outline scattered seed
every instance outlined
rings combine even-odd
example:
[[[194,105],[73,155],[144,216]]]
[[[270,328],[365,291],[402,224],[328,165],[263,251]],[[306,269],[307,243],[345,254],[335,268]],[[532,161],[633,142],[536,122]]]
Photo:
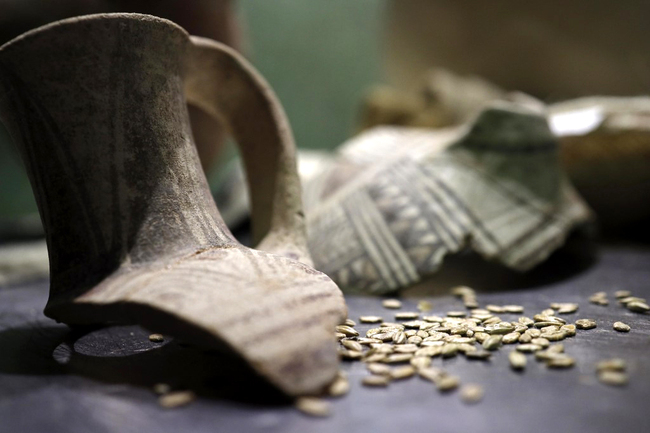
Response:
[[[485,350],[496,350],[501,344],[502,336],[500,335],[492,335],[484,341],[482,345]]]
[[[362,346],[359,342],[352,340],[346,339],[342,339],[344,340],[341,340],[342,345],[346,348],[353,351],[361,352],[363,351],[363,347]]]
[[[465,356],[467,359],[480,360],[486,360],[490,358],[491,357],[491,353],[485,350],[475,350],[477,351],[467,352],[466,351]]]
[[[395,315],[396,320],[413,320],[418,318],[420,313],[416,312],[409,312],[403,311],[405,312],[397,312]]]
[[[359,320],[360,320],[361,323],[379,323],[383,321],[383,318],[379,316],[360,316]]]
[[[496,324],[485,325],[485,333],[492,335],[502,335],[510,333],[514,331],[514,327],[511,323],[505,322],[494,323]]]
[[[462,318],[466,317],[467,313],[463,311],[450,311],[446,313],[448,317],[457,318]]]
[[[519,305],[506,305],[502,307],[504,312],[504,313],[515,314],[519,314],[524,312],[524,307]]]
[[[441,355],[442,351],[442,345],[438,346],[434,346],[426,347],[419,349],[414,353],[414,357],[435,357]]]
[[[372,363],[384,362],[387,356],[388,355],[380,353],[376,353],[366,357],[363,362]]]
[[[596,328],[597,325],[595,321],[590,319],[580,319],[575,322],[576,328],[586,330]]]
[[[164,336],[161,334],[152,334],[150,336],[149,334],[149,339],[152,343],[153,342],[159,343],[164,341]]]
[[[474,338],[480,343],[482,344],[483,343],[490,337],[490,335],[484,332],[475,332],[474,334]]]
[[[628,310],[635,312],[646,313],[644,312],[650,311],[650,307],[647,303],[643,302],[635,301],[627,304],[627,305]]]
[[[364,354],[360,351],[353,350],[339,349],[339,351],[338,352],[342,359],[349,360],[354,360],[361,359],[363,355]]]
[[[614,292],[614,296],[618,299],[624,298],[632,296],[631,292],[628,290],[619,290]]]
[[[560,331],[565,333],[567,337],[571,337],[576,335],[576,326],[572,324],[567,324],[569,325],[565,325],[561,326]]]
[[[503,307],[491,304],[490,304],[485,307],[487,311],[494,313],[503,313],[504,311]]]
[[[437,389],[442,392],[447,392],[456,389],[460,385],[460,381],[457,377],[453,376],[443,376],[438,378],[435,382]]]
[[[396,299],[385,299],[387,300],[383,300],[382,305],[384,308],[391,309],[398,309],[402,307],[402,302]]]
[[[336,326],[336,332],[342,333],[346,335],[348,337],[355,337],[359,336],[359,332],[357,331],[353,328],[347,325],[340,325]]]
[[[575,362],[574,358],[570,357],[566,355],[558,354],[554,354],[545,364],[550,368],[569,368],[574,366]]]
[[[559,314],[570,314],[575,313],[578,309],[579,308],[578,304],[572,303],[566,303],[564,304],[560,304],[560,306],[557,310],[558,315]]]
[[[564,351],[564,345],[560,343],[561,344],[555,344],[550,346],[545,350],[549,353],[557,354],[565,352]]]
[[[542,349],[541,346],[530,343],[528,344],[521,344],[516,347],[516,350],[520,352],[528,353],[532,353],[538,351]]]
[[[407,343],[410,344],[414,344],[419,345],[422,341],[423,340],[422,337],[416,336],[412,336],[407,339]]]
[[[458,347],[457,345],[452,343],[453,344],[448,344],[442,347],[441,355],[445,358],[454,357],[458,352]]]
[[[160,395],[169,393],[171,390],[171,386],[165,383],[158,383],[153,386],[153,390],[155,393]]]
[[[346,338],[346,335],[342,333],[337,332],[336,334],[335,332],[335,336],[337,340],[342,340],[340,339]]]
[[[352,327],[356,326],[356,322],[353,320],[348,318],[348,320],[347,318],[343,324],[348,326]]]
[[[425,379],[435,383],[441,378],[445,375],[444,371],[438,368],[434,367],[429,367],[427,368],[419,369],[417,372],[419,376]]]
[[[524,344],[531,343],[532,339],[531,335],[529,333],[525,333],[521,335],[520,334],[518,341],[520,343]]]
[[[391,370],[390,377],[395,380],[398,380],[407,378],[412,376],[415,374],[416,370],[412,365],[407,365],[409,366],[405,366],[394,368],[396,369]]]
[[[160,396],[158,400],[159,405],[165,408],[170,409],[179,407],[184,406],[190,403],[196,399],[196,395],[191,391],[173,391]]]
[[[518,322],[523,325],[529,327],[533,325],[534,323],[534,321],[528,317],[523,316],[518,318]]]
[[[518,332],[513,332],[503,336],[502,341],[503,344],[512,344],[518,342],[520,335]]]
[[[516,351],[511,351],[513,352],[510,352],[508,357],[510,364],[511,367],[516,370],[521,370],[525,368],[527,363],[527,361],[526,356],[521,353]]]
[[[460,391],[461,398],[464,403],[469,404],[473,404],[477,403],[481,401],[484,395],[484,388],[477,384],[467,384],[462,387]]]
[[[458,286],[451,289],[451,294],[454,296],[458,297],[471,296],[475,296],[475,292],[472,288],[465,286]]]
[[[596,367],[597,371],[614,371],[621,372],[627,370],[627,364],[623,359],[617,358],[609,359],[598,362]]]
[[[396,354],[391,354],[386,357],[383,361],[383,362],[388,363],[395,363],[408,362],[413,357],[413,353],[394,353]]]
[[[388,365],[379,363],[370,363],[366,365],[367,370],[371,373],[375,375],[390,375],[391,371],[391,369]]]
[[[549,341],[560,341],[566,338],[569,335],[565,332],[563,331],[559,331],[555,332],[551,332],[542,334],[543,338]]]
[[[534,344],[538,345],[543,349],[549,347],[550,343],[548,339],[541,337],[537,338],[535,338],[531,340],[531,343]]]
[[[441,323],[444,322],[444,318],[443,318],[439,316],[423,316],[423,320],[427,322],[437,323]]]
[[[619,332],[629,332],[631,328],[630,326],[622,322],[618,321],[613,324],[613,329]]]
[[[433,306],[431,302],[424,300],[420,300],[417,305],[417,309],[421,312],[427,312],[432,310]]]
[[[414,357],[410,360],[410,364],[414,367],[419,370],[430,366],[432,362],[432,358],[425,356],[416,356],[418,357]]]
[[[319,398],[311,397],[299,397],[295,403],[295,407],[303,413],[310,416],[319,417],[325,417],[330,415],[331,410],[329,402]]]
[[[381,387],[387,387],[390,382],[390,377],[385,375],[371,375],[365,376],[362,380],[362,384],[366,386]]]
[[[637,302],[646,303],[646,300],[643,298],[631,296],[629,297],[627,297],[619,299],[619,303],[626,305],[633,302]]]
[[[373,338],[365,338],[361,337],[356,340],[356,341],[363,345],[367,345],[376,344],[382,343],[382,340],[377,339]]]
[[[396,344],[403,344],[405,343],[407,338],[405,333],[403,332],[398,332],[392,335],[392,341]]]
[[[414,353],[419,350],[418,346],[415,344],[402,344],[404,345],[399,345],[394,347],[394,352],[397,353]]]
[[[538,329],[530,329],[526,331],[532,338],[535,338],[540,337],[541,333],[542,332]]]
[[[350,389],[350,385],[348,379],[343,375],[339,374],[339,375],[329,387],[328,390],[328,394],[335,397],[344,395],[348,393]]]
[[[598,372],[598,379],[601,383],[612,386],[623,386],[627,385],[628,381],[628,377],[626,373],[617,371],[606,370]]]
[[[395,322],[382,322],[380,325],[380,329],[382,328],[388,328],[400,330],[406,329],[405,328],[404,324],[402,324]],[[385,332],[385,329],[384,329],[380,332]]]

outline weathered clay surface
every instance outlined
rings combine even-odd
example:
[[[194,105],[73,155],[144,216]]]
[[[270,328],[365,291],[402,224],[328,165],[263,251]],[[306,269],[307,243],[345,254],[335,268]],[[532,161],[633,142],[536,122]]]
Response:
[[[316,392],[336,375],[338,361],[332,330],[345,316],[345,305],[338,287],[327,277],[295,259],[309,262],[291,132],[285,117],[270,88],[238,54],[212,41],[189,37],[183,29],[166,20],[138,14],[108,14],[69,19],[27,33],[0,48],[0,116],[18,146],[27,167],[47,235],[51,275],[51,292],[45,314],[68,324],[82,324],[112,321],[141,323],[147,327],[210,346],[229,346],[279,388],[291,395]],[[247,249],[237,243],[224,224],[211,197],[190,132],[186,101],[190,101],[224,122],[239,143],[247,167],[251,189],[255,235],[266,252]]]
[[[496,103],[483,111],[473,123],[465,127],[440,130],[388,127],[375,128],[351,140],[340,149],[336,161],[318,180],[318,191],[308,184],[306,188],[319,197],[318,204],[308,209],[309,245],[316,267],[329,275],[343,288],[352,288],[374,293],[384,293],[412,285],[438,269],[446,255],[470,248],[486,258],[518,270],[527,270],[541,262],[562,243],[572,229],[590,219],[590,211],[566,180],[559,164],[558,144],[542,114],[514,104]]]

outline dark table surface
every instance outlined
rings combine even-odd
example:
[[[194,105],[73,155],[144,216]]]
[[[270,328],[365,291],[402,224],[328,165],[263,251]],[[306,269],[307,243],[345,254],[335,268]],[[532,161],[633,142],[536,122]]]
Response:
[[[241,371],[220,353],[208,353],[168,338],[163,345],[148,342],[149,332],[133,325],[74,330],[43,317],[42,310],[47,298],[47,281],[0,288],[0,433],[9,432],[339,432],[627,432],[650,432],[650,315],[629,312],[614,302],[613,291],[626,288],[638,296],[650,298],[650,248],[611,243],[586,256],[567,249],[528,276],[517,276],[491,265],[450,261],[439,277],[403,294],[404,308],[412,311],[420,298],[434,303],[433,315],[463,308],[459,301],[444,293],[451,284],[465,283],[476,287],[480,304],[522,304],[528,317],[547,307],[550,302],[578,302],[581,310],[567,319],[592,318],[599,324],[596,330],[578,331],[578,336],[564,341],[566,351],[578,360],[575,369],[554,371],[532,361],[523,374],[511,371],[506,360],[510,345],[494,354],[491,362],[469,361],[461,357],[434,361],[466,383],[479,383],[486,389],[483,401],[474,405],[463,404],[457,392],[441,395],[432,384],[417,377],[393,383],[386,389],[371,389],[360,386],[360,379],[367,374],[361,362],[343,363],[353,385],[348,396],[332,400],[332,416],[321,419],[307,417],[255,379],[241,380]],[[606,386],[596,381],[595,362],[613,356],[624,358],[629,364],[630,384],[621,388]],[[201,396],[190,405],[171,410],[160,408],[151,385],[160,382],[170,383],[175,388],[193,388]],[[350,317],[356,320],[360,314],[378,314],[390,319],[392,312],[381,307],[381,299],[356,295],[348,295]],[[607,291],[611,302],[607,308],[588,303],[587,296],[598,291]],[[612,331],[612,323],[621,319],[633,327],[627,335]],[[515,320],[516,315],[502,315],[506,319]]]

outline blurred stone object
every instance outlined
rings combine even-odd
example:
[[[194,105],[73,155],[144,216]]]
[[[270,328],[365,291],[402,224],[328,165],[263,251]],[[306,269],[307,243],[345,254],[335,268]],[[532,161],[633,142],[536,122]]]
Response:
[[[15,284],[46,278],[49,274],[49,270],[47,248],[45,241],[33,241],[20,243],[0,245],[0,287]]]
[[[293,139],[288,121],[272,90],[260,75],[234,50],[208,39],[189,36],[185,30],[168,20],[142,14],[102,14],[65,19],[23,34],[0,47],[0,115],[23,158],[45,227],[50,267],[50,295],[44,314],[66,324],[137,323],[151,330],[234,354],[287,395],[314,394],[330,383],[338,374],[338,357],[332,329],[345,319],[346,309],[341,292],[329,278],[304,263],[310,263]],[[246,166],[251,195],[253,232],[259,251],[238,244],[223,222],[212,198],[193,141],[185,102],[190,101],[226,124],[238,143]]]
[[[596,212],[603,225],[615,227],[650,219],[650,97],[621,98],[611,97],[590,97],[554,104],[549,107],[549,119],[551,130],[560,137],[562,163],[576,187]]]
[[[461,124],[472,120],[488,103],[498,100],[541,106],[541,102],[520,92],[508,92],[479,77],[473,76],[462,76],[441,68],[433,68],[419,78],[420,87],[412,90],[404,90],[386,85],[376,87],[370,90],[362,103],[359,125],[361,130],[381,125],[396,125],[437,128]]]
[[[567,1],[553,0],[526,2],[515,0],[495,0],[483,2],[468,0],[392,0],[388,7],[384,42],[385,66],[389,84],[401,90],[411,90],[419,86],[419,79],[432,67],[445,68],[459,74],[480,76],[504,89],[517,89],[548,102],[590,95],[637,95],[650,93],[650,2],[643,0],[606,1],[580,0]]]
[[[135,12],[149,14],[168,19],[180,25],[194,35],[206,37],[226,44],[236,49],[240,48],[240,36],[231,0],[195,0],[189,1],[165,0],[0,0],[0,45],[29,30],[54,21],[79,15],[114,12]],[[190,104],[189,109],[192,130],[203,169],[208,172],[214,167],[224,146],[225,132],[220,124],[201,109]]]
[[[520,271],[531,269],[564,243],[570,231],[592,220],[591,212],[566,179],[559,162],[559,146],[542,112],[517,104],[497,102],[484,109],[472,124],[464,126],[437,130],[399,127],[379,127],[365,132],[342,145],[332,166],[319,181],[318,204],[307,208],[309,245],[316,267],[331,276],[340,286],[375,294],[383,294],[412,285],[438,270],[446,255],[471,249],[486,259]]]

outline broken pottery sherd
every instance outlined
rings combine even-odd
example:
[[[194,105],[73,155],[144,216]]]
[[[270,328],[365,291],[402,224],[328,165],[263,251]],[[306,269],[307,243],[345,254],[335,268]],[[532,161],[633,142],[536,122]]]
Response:
[[[333,328],[345,318],[346,310],[341,292],[328,277],[300,261],[309,263],[292,136],[287,120],[271,89],[242,57],[225,46],[209,40],[193,37],[168,20],[140,14],[105,14],[62,20],[27,33],[0,47],[0,115],[20,151],[28,171],[46,233],[51,271],[50,297],[44,313],[67,324],[129,322],[211,347],[229,347],[284,393],[295,395],[318,392],[337,376],[338,362]],[[254,233],[263,252],[243,247],[233,237],[222,220],[208,188],[191,135],[186,100],[224,122],[240,145],[252,193]]]
[[[439,130],[391,127],[378,127],[360,135],[342,146],[332,167],[323,171],[317,192],[319,203],[308,209],[309,247],[316,267],[332,277],[341,287],[379,294],[406,287],[437,271],[446,255],[470,249],[484,257],[520,271],[529,269],[541,262],[563,243],[571,230],[591,219],[590,211],[568,182],[560,167],[558,144],[541,112],[520,105],[502,102],[493,104],[481,112],[474,122],[465,127]]]

